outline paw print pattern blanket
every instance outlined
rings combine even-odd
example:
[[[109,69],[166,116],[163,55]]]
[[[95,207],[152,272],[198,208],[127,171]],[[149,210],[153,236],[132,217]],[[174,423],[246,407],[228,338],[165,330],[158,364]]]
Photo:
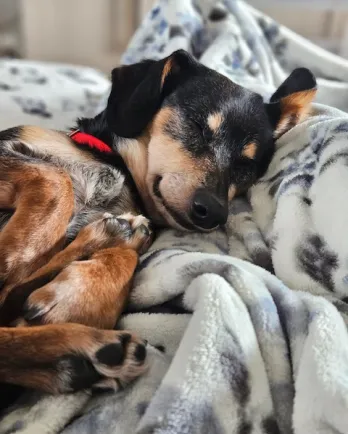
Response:
[[[77,117],[91,117],[98,113],[106,103],[110,87],[109,80],[102,74],[91,68],[69,65],[0,58],[0,131],[18,125],[38,125],[42,127],[61,130],[65,130],[74,125]]]
[[[180,48],[186,49],[203,62],[240,84],[260,93],[266,101],[293,68],[305,65],[318,76],[319,91],[312,115],[279,139],[273,160],[266,174],[250,191],[248,197],[235,199],[231,204],[229,221],[225,229],[206,235],[188,235],[170,229],[161,233],[149,252],[143,256],[135,280],[128,309],[119,326],[133,330],[149,341],[149,370],[144,376],[123,391],[92,397],[88,391],[69,396],[53,397],[30,394],[6,415],[0,423],[0,433],[78,433],[235,434],[334,434],[348,432],[348,256],[346,203],[348,187],[348,91],[348,63],[320,49],[238,0],[161,0],[155,5],[138,30],[123,58],[123,63],[132,63],[147,58],[161,58]]]

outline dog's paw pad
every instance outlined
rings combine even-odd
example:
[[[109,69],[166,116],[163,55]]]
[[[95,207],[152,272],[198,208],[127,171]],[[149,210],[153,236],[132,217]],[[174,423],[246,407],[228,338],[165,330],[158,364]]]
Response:
[[[147,353],[146,346],[146,342],[142,341],[128,333],[118,332],[117,341],[104,345],[100,348],[96,352],[93,358],[96,369],[101,373],[107,377],[116,378],[123,384],[128,382],[142,374],[146,368],[145,362]]]
[[[91,388],[95,384],[102,380],[103,376],[96,370],[93,363],[85,357],[81,355],[68,355],[60,358],[57,363],[56,368],[57,372],[60,372],[60,379],[65,390],[74,391]]]
[[[116,343],[111,343],[105,346],[98,351],[95,356],[98,362],[105,365],[110,366],[115,366],[122,365],[124,361],[125,357],[125,352],[123,344],[120,342]]]

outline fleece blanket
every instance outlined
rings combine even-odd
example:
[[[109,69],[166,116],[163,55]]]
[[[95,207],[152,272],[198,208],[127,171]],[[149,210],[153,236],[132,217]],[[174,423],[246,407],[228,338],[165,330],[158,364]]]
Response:
[[[124,391],[93,396],[87,391],[67,396],[51,397],[30,393],[4,416],[0,424],[0,433],[52,433],[77,434],[81,433],[232,434],[319,434],[348,433],[348,248],[344,237],[347,230],[346,187],[348,183],[348,115],[343,111],[348,109],[348,63],[312,45],[239,0],[227,0],[223,3],[210,0],[161,0],[153,8],[137,32],[123,58],[124,63],[132,63],[147,57],[160,58],[179,48],[185,48],[207,65],[218,70],[240,84],[260,92],[266,101],[294,66],[304,65],[310,68],[318,75],[319,93],[311,117],[281,137],[272,162],[265,176],[252,188],[247,197],[232,200],[228,223],[225,228],[211,234],[183,234],[170,229],[161,233],[147,254],[143,256],[136,275],[128,309],[118,326],[135,330],[149,342],[149,371]]]
[[[103,74],[91,68],[64,64],[59,64],[44,62],[0,58],[0,131],[18,125],[38,125],[42,127],[62,130],[66,130],[74,125],[78,117],[93,117],[104,108],[110,88],[110,82]]]

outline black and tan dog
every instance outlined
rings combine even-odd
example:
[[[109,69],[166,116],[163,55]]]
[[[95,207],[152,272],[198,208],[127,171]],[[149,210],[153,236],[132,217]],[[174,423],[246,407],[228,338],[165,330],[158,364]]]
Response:
[[[143,371],[146,352],[144,343],[130,333],[111,330],[124,305],[139,253],[147,248],[151,238],[147,217],[157,226],[169,226],[184,230],[210,231],[227,222],[228,200],[252,185],[265,171],[272,157],[275,139],[302,120],[308,113],[315,94],[315,79],[307,69],[296,69],[274,94],[269,104],[265,104],[260,96],[235,84],[225,77],[199,63],[184,51],[178,51],[161,61],[148,61],[115,69],[112,74],[112,89],[106,110],[95,118],[78,120],[77,131],[70,134],[26,126],[0,132],[0,206],[1,210],[0,255],[0,276],[2,287],[0,296],[0,381],[52,392],[67,392],[92,386],[108,387],[131,380]]]

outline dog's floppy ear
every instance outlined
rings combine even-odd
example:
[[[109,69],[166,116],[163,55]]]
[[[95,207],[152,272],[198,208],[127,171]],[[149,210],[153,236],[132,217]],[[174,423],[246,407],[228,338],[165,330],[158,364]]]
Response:
[[[270,103],[266,104],[266,109],[268,113],[271,124],[274,129],[274,136],[276,139],[306,118],[310,111],[311,104],[316,94],[316,80],[313,74],[307,68],[296,68],[290,75],[280,86],[276,91],[271,98]]]
[[[133,138],[139,136],[150,122],[160,107],[164,97],[168,95],[172,90],[200,65],[184,50],[178,50],[162,60],[146,60],[136,64],[118,67],[112,71],[112,87],[106,111],[108,125],[115,134],[122,137]]]

